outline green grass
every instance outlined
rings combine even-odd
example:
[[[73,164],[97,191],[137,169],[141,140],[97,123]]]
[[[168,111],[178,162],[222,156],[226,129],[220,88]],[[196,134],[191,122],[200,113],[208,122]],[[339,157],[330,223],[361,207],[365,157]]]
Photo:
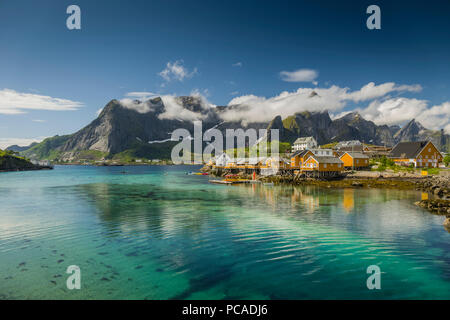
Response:
[[[324,149],[331,149],[335,147],[338,143],[339,142],[333,142],[331,143],[326,144],[324,145],[319,146]]]
[[[57,136],[59,135],[46,139],[27,150],[21,152],[21,156],[22,155],[28,158],[43,160],[42,159],[52,160],[56,160],[60,157],[61,153],[58,149],[69,139],[70,135],[61,136]]]
[[[438,168],[427,168],[426,171],[427,171],[429,175],[439,175],[440,171],[440,169]]]

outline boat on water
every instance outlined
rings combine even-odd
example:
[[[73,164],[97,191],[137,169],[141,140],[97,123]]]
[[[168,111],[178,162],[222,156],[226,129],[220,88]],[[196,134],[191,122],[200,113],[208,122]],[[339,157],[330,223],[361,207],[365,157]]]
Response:
[[[251,180],[243,179],[233,179],[227,178],[229,179],[217,180],[209,180],[210,183],[223,184],[228,184],[226,185],[234,184],[238,184],[249,183],[250,181]]]
[[[209,175],[209,173],[199,172],[187,172],[186,175],[203,175],[201,176],[205,175]]]

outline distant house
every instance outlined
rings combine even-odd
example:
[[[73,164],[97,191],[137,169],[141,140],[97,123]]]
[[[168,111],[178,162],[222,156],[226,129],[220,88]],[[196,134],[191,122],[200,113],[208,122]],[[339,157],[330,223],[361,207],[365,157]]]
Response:
[[[344,165],[342,161],[335,157],[322,157],[313,155],[307,158],[303,163],[301,167],[302,171],[307,172],[315,172],[319,175],[333,175],[340,172],[344,170]]]
[[[223,167],[224,167],[229,163],[231,159],[226,153],[223,153],[217,156],[216,155],[215,162],[216,166]]]
[[[336,149],[340,149],[349,147],[362,146],[362,143],[358,140],[350,140],[346,141],[342,141],[338,143],[335,147]]]
[[[364,145],[362,151],[365,154],[372,158],[377,157],[388,156],[392,149],[392,147],[380,146],[373,145],[367,146],[369,145]]]
[[[338,147],[336,145],[335,149],[340,152],[352,151],[353,152],[363,152],[364,148],[363,149],[363,145],[352,145],[348,146],[344,146]]]
[[[283,158],[279,157],[270,157],[265,160],[265,164],[267,167],[274,168],[283,169],[290,168],[290,162],[287,160]]]
[[[290,169],[290,162],[287,160],[283,158],[274,156],[275,157],[269,157],[265,159],[264,164],[264,165],[260,167],[260,171],[261,175],[273,175],[277,174],[280,170]]]
[[[49,160],[31,160],[30,162],[35,165],[42,166],[51,166],[51,164]]]
[[[293,152],[307,149],[317,148],[317,141],[313,138],[315,137],[303,137],[296,139],[293,145],[292,150]]]
[[[392,150],[389,155],[389,158],[393,159],[397,164],[404,165],[410,165],[412,164],[416,167],[438,167],[439,163],[443,161],[443,156],[431,141],[420,141],[416,142],[399,142]]]
[[[369,165],[369,156],[359,152],[352,152],[348,151],[350,152],[345,152],[338,158],[344,163],[344,167],[347,168],[359,169],[361,168],[368,167]]]

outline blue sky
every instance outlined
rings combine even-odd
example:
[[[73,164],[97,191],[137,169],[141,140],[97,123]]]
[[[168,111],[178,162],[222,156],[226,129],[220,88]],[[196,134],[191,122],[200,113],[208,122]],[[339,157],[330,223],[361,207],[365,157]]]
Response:
[[[325,100],[337,98],[340,102],[330,107],[335,115],[356,108],[369,118],[377,122],[403,123],[399,113],[416,116],[428,126],[450,128],[450,76],[450,3],[446,1],[238,1],[119,1],[115,0],[101,1],[47,1],[0,0],[0,147],[13,142],[27,142],[44,137],[75,132],[94,119],[97,111],[113,98],[124,99],[131,92],[149,92],[161,95],[186,95],[197,91],[215,105],[226,105],[234,98],[255,104],[255,108],[270,108],[282,92],[296,93],[298,89],[319,88]],[[381,30],[367,30],[366,25],[366,7],[376,3],[381,9]],[[81,30],[68,30],[66,26],[66,7],[76,3],[81,9]],[[360,89],[372,82],[376,86],[370,90],[385,89],[382,94],[364,98],[356,98]],[[280,114],[293,110],[291,105],[279,104]],[[342,98],[343,91],[352,97]],[[294,97],[290,104],[300,103]],[[391,86],[377,87],[391,82]],[[385,109],[388,113],[378,116]]]

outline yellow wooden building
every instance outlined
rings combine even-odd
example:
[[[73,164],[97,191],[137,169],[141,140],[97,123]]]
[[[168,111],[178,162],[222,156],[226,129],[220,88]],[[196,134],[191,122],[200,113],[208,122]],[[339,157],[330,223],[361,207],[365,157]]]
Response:
[[[369,156],[359,152],[346,152],[341,155],[340,155],[339,159],[344,163],[344,167],[347,168],[352,169],[359,169],[364,168],[369,166]]]
[[[291,156],[291,169],[300,169],[302,164],[309,156],[313,156],[314,154],[309,150],[303,150],[295,153]]]
[[[343,162],[339,159],[335,157],[328,157],[314,156],[309,156],[303,163],[301,167],[302,172],[308,173],[309,172],[313,172],[317,174],[315,175],[321,176],[325,176],[334,175],[338,173],[343,171],[344,167]]]
[[[396,145],[392,150],[389,156],[394,162],[400,165],[407,165],[407,166],[412,164],[416,167],[438,167],[443,160],[443,156],[431,141],[419,141],[417,142],[401,142]]]

